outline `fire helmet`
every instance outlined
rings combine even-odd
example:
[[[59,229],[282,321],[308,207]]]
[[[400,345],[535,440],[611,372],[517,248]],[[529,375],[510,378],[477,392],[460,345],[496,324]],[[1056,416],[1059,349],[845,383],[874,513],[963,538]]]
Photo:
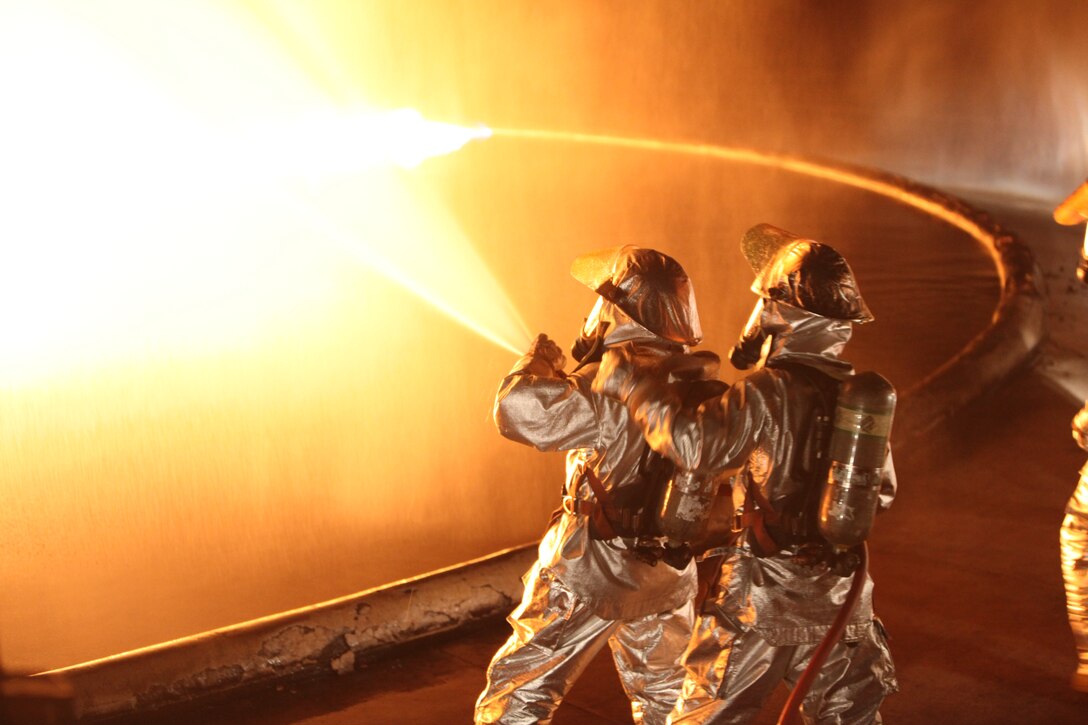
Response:
[[[601,309],[605,302],[612,304],[639,325],[665,340],[684,345],[695,345],[703,338],[691,281],[681,265],[673,258],[656,250],[629,245],[624,245],[578,256],[571,265],[571,273],[574,278],[600,295],[593,317],[601,317]],[[604,331],[599,324],[592,327],[588,319],[581,338],[575,345],[574,358],[582,360],[594,339],[603,340]]]
[[[751,288],[758,296],[798,308],[827,318],[862,323],[871,322],[874,318],[862,297],[852,270],[844,258],[830,246],[799,236],[769,224],[759,224],[746,231],[741,244],[742,251],[756,276]]]

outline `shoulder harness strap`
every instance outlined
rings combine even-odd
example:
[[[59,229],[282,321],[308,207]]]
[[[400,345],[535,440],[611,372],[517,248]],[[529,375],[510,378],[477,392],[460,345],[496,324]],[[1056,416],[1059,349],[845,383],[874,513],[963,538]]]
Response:
[[[611,539],[617,536],[616,528],[613,522],[618,520],[618,513],[603,483],[591,468],[585,467],[583,474],[592,491],[598,503],[592,510],[590,516],[592,525],[595,529],[595,533],[602,539]]]

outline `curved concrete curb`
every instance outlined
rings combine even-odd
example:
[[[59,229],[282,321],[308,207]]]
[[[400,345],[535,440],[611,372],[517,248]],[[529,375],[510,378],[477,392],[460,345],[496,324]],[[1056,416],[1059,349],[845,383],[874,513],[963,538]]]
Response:
[[[327,602],[42,674],[66,679],[76,693],[76,709],[81,718],[141,712],[261,682],[321,671],[343,673],[353,670],[360,655],[373,655],[394,646],[508,612],[521,595],[520,574],[528,569],[536,554],[535,545],[512,548],[480,559]]]
[[[943,192],[900,178],[896,181],[911,194],[928,200],[947,212],[946,220],[964,230],[990,251],[998,269],[1001,285],[999,301],[989,326],[974,338],[956,355],[902,395],[896,414],[894,438],[898,445],[914,440],[996,385],[1035,356],[1046,336],[1045,305],[1046,298],[1042,274],[1029,248],[1017,237],[1003,228],[987,214]]]
[[[509,611],[521,595],[520,577],[536,557],[534,543],[435,572],[313,606],[48,673],[66,676],[74,688],[81,717],[92,717],[148,710],[268,680],[324,671],[346,672],[355,668],[357,659],[417,639]],[[983,213],[942,192],[896,176],[865,169],[810,161],[793,157],[760,155],[758,161],[739,155],[736,159],[775,165],[890,196],[954,224],[986,247],[993,254],[1003,288],[992,322],[957,355],[901,396],[894,426],[897,445],[914,440],[995,385],[1032,357],[1045,337],[1043,280],[1029,248]]]

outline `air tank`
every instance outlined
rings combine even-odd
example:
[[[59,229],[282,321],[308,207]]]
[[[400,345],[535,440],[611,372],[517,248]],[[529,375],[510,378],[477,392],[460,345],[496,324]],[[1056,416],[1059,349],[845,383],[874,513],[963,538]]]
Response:
[[[656,530],[671,542],[681,544],[691,544],[699,538],[707,524],[712,504],[720,484],[720,477],[701,476],[685,471],[676,471],[663,489],[659,505],[656,511]]]
[[[896,393],[891,383],[877,373],[865,372],[851,377],[841,385],[833,418],[829,452],[830,468],[821,497],[818,523],[820,534],[837,549],[846,549],[862,543],[867,537],[873,525],[879,499],[883,470],[896,402]]]

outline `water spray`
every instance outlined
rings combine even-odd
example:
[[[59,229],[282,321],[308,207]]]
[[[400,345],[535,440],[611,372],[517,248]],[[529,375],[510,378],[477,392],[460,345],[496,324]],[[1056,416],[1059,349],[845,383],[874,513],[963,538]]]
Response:
[[[339,224],[333,217],[325,213],[312,201],[302,196],[284,196],[295,214],[304,220],[326,240],[339,246],[361,262],[427,303],[449,318],[486,340],[516,355],[522,355],[527,343],[519,347],[509,337],[482,320],[468,313],[463,307],[442,294],[432,285],[428,285],[407,269],[383,254],[361,236]],[[509,314],[514,315],[512,307],[508,304]],[[524,332],[524,324],[518,319],[518,323]]]
[[[491,131],[482,125],[471,127],[429,120],[413,108],[384,111],[365,109],[352,112],[312,114],[290,120],[264,124],[247,136],[243,156],[258,165],[269,149],[294,149],[286,158],[275,157],[277,174],[287,179],[305,178],[310,192],[284,190],[280,195],[285,207],[322,238],[480,337],[520,356],[531,336],[518,314],[469,241],[437,205],[426,211],[422,201],[410,195],[390,168],[414,169],[427,159],[456,152],[471,141],[489,138]],[[320,189],[322,182],[340,176],[358,185],[355,192],[375,213],[360,215],[350,221],[322,207]]]
[[[900,178],[891,176],[880,177],[861,169],[854,171],[847,167],[822,163],[784,154],[764,152],[752,148],[661,140],[657,139],[590,134],[534,129],[513,129],[491,128],[492,137],[585,144],[702,157],[782,169],[802,175],[872,192],[918,210],[964,232],[983,245],[995,259],[999,257],[991,231],[976,220],[960,212],[941,199],[922,194],[910,188]],[[1001,285],[1005,282],[1003,265],[998,265]]]

